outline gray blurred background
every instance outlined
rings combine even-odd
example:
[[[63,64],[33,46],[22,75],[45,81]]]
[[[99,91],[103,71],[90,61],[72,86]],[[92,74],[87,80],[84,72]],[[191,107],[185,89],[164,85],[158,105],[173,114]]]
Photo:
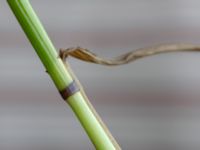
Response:
[[[200,150],[200,144],[200,74],[200,53],[171,53],[146,58],[125,66],[115,67],[105,67],[86,63],[73,59],[69,59],[70,64],[83,85],[91,101],[121,146],[125,150]],[[196,44],[200,44],[200,10],[200,1],[196,0],[128,0],[58,0],[54,1],[44,0],[32,0],[31,2],[57,49],[78,46],[90,49],[101,56],[108,57],[116,56],[133,49],[165,43],[175,43],[184,42]],[[94,149],[83,129],[70,108],[61,98],[32,47],[27,40],[19,25],[14,17],[5,0],[0,0],[0,7],[0,150],[79,150]]]

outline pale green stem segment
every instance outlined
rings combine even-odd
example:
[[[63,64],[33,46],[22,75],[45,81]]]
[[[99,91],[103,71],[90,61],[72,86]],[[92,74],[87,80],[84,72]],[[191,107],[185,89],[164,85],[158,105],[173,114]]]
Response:
[[[47,71],[51,77],[55,84],[58,90],[60,91],[66,88],[73,80],[61,59],[60,59],[56,50],[39,20],[32,7],[28,0],[7,0],[13,12],[18,20],[31,43],[44,65]],[[77,116],[87,133],[91,140],[97,150],[116,150],[111,140],[106,133],[106,132],[100,124],[88,105],[85,100],[81,92],[78,92],[72,96],[68,100],[69,104]]]

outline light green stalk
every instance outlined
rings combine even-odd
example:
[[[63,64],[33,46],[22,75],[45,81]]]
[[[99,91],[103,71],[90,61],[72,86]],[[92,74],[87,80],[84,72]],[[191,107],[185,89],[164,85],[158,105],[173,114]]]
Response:
[[[41,60],[56,86],[59,91],[61,91],[67,87],[73,80],[69,72],[64,65],[64,64],[58,55],[55,48],[52,43],[47,34],[30,4],[28,0],[7,0],[12,10],[31,43]],[[75,113],[91,140],[97,150],[115,150],[119,149],[115,145],[113,141],[106,132],[92,110],[91,109],[81,93],[82,92],[78,92],[71,96],[67,101]]]

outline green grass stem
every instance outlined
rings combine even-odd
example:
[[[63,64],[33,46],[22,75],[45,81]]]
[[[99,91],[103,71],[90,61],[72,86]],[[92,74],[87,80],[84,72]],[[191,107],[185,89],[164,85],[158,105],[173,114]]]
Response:
[[[69,72],[60,58],[54,46],[48,36],[46,32],[28,0],[7,0],[8,3],[25,33],[38,55],[46,69],[56,86],[59,91],[65,89],[73,80]],[[117,150],[117,149],[102,126],[89,106],[85,100],[81,92],[77,92],[77,93],[71,96],[67,101],[78,118],[88,135],[97,150]]]

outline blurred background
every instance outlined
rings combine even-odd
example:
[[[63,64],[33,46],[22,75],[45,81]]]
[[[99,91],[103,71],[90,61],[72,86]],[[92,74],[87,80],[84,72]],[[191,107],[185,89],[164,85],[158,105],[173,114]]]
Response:
[[[170,53],[146,58],[127,65],[116,67],[108,67],[85,63],[74,59],[69,59],[72,68],[82,83],[89,98],[121,146],[125,150],[200,150],[200,69],[200,53]],[[178,43],[182,42],[200,44],[200,13],[199,9],[200,1],[196,0],[167,0],[163,1],[157,0],[92,0],[59,0],[55,1],[43,0],[31,0],[33,7],[40,18],[57,49],[78,46],[90,49],[101,56],[108,58],[139,48],[165,43]],[[0,5],[0,150],[62,150],[95,149],[70,108],[61,98],[32,47],[25,36],[5,0],[1,0]]]

